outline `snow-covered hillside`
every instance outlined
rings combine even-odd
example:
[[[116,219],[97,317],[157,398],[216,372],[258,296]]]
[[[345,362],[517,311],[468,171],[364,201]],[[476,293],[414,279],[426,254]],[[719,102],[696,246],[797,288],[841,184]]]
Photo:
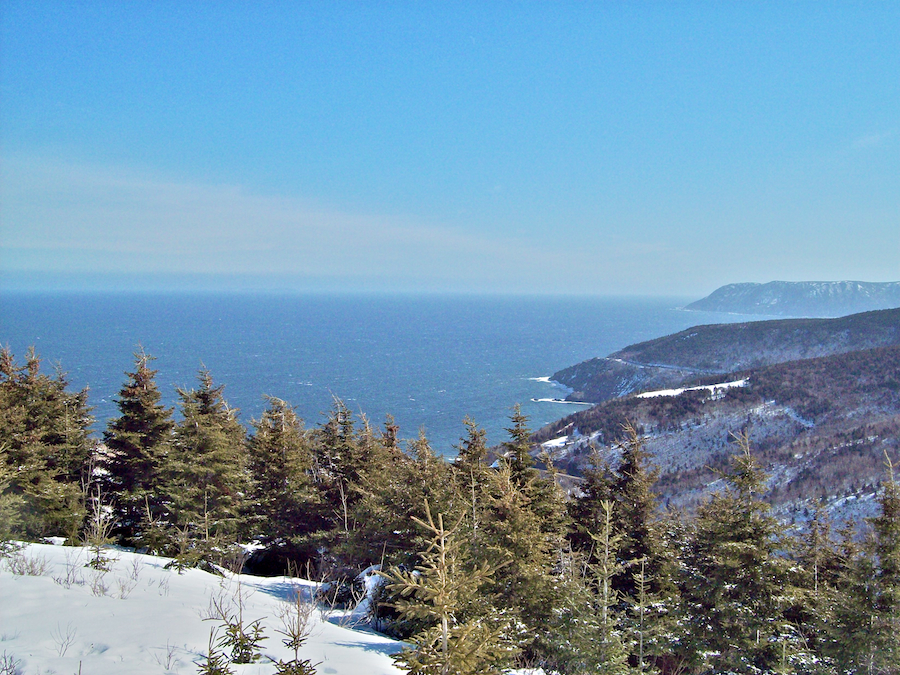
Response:
[[[308,595],[314,583],[285,577],[266,578],[227,574],[223,577],[195,569],[179,572],[164,567],[170,560],[123,551],[107,551],[113,560],[107,573],[84,566],[91,556],[88,549],[31,543],[15,556],[0,561],[0,672],[27,675],[41,673],[106,675],[196,673],[208,650],[211,629],[223,636],[222,621],[208,618],[216,613],[214,604],[237,612],[239,599],[243,606],[243,618],[246,625],[260,618],[266,640],[262,642],[262,659],[247,665],[229,665],[236,674],[267,674],[276,672],[273,660],[291,660],[294,652],[282,645],[283,616],[298,591]],[[403,644],[365,629],[357,615],[315,609],[312,614],[310,636],[298,655],[317,665],[317,673],[341,675],[395,675],[402,672],[394,666],[390,655],[400,650]]]

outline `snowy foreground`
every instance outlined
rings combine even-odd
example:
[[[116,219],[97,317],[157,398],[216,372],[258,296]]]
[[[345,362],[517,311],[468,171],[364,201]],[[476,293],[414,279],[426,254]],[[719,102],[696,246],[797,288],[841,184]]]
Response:
[[[240,593],[245,623],[261,619],[266,640],[262,644],[263,659],[250,665],[230,665],[235,674],[267,674],[276,672],[272,660],[292,660],[294,652],[281,645],[282,620],[288,599],[315,586],[311,582],[283,577],[269,578],[227,574],[225,578],[195,569],[179,572],[165,569],[168,559],[120,551],[107,551],[114,560],[106,573],[84,567],[90,556],[88,549],[30,543],[15,559],[0,559],[0,671],[4,673],[77,675],[195,673],[207,652],[211,628],[222,634],[221,621],[206,619],[214,612],[214,604],[235,608]],[[403,672],[394,666],[390,655],[400,650],[403,644],[368,630],[359,620],[360,614],[315,610],[312,615],[310,635],[299,655],[317,665],[317,673],[344,675],[393,675]]]

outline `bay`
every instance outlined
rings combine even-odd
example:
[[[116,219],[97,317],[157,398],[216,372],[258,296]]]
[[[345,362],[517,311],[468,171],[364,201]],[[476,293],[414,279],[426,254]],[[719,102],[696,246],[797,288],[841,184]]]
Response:
[[[400,425],[403,438],[416,437],[422,427],[436,451],[449,456],[464,431],[463,418],[468,415],[487,430],[490,444],[502,442],[513,405],[519,403],[535,429],[574,411],[574,405],[533,400],[564,397],[564,388],[542,380],[557,370],[595,356],[603,356],[625,346],[704,323],[734,322],[747,317],[679,310],[690,298],[511,296],[229,294],[205,293],[46,293],[0,292],[0,339],[22,364],[27,348],[34,345],[48,373],[56,364],[66,372],[73,389],[89,388],[98,433],[117,412],[114,399],[141,348],[156,358],[157,381],[167,405],[177,404],[176,388],[195,388],[198,369],[207,367],[245,424],[263,412],[266,394],[288,400],[311,427],[323,423],[336,397],[379,427],[390,413]]]

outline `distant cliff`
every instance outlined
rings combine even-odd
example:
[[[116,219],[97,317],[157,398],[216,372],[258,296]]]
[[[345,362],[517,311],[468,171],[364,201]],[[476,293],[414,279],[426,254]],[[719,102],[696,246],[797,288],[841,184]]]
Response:
[[[792,282],[775,281],[764,284],[752,283],[731,284],[721,287],[705,298],[690,304],[684,309],[693,310],[783,316],[824,317],[835,317],[874,310],[895,308],[900,307],[900,282],[888,282],[882,283],[849,281],[827,282]]]
[[[591,359],[554,373],[552,379],[573,389],[570,400],[599,402],[636,392],[676,386],[710,376],[801,359],[807,359],[900,344],[900,308],[863,313],[834,319],[787,319],[697,326],[678,333],[627,347],[604,358]]]

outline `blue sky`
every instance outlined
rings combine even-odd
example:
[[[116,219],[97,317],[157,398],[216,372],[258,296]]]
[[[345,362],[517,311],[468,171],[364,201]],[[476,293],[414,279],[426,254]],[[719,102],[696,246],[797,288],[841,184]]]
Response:
[[[0,9],[0,277],[6,287],[44,286],[258,288],[262,289],[703,295],[728,282],[776,280],[899,280],[900,269],[900,2],[671,3],[667,2],[551,3],[51,2],[6,0]]]

